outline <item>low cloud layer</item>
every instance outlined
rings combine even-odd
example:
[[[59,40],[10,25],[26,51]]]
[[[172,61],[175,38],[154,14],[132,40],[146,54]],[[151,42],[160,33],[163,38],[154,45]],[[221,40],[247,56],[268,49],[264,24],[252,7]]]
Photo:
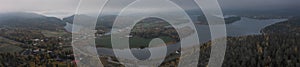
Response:
[[[79,0],[0,0],[0,12],[17,12],[15,11],[21,12],[19,11],[28,12],[35,12],[45,14],[59,15],[66,14],[73,14],[75,11],[78,4]],[[234,10],[242,9],[255,10],[271,10],[275,9],[290,10],[294,10],[292,9],[298,10],[300,6],[300,0],[218,0],[220,4],[222,9],[225,10],[229,9]],[[118,11],[123,7],[135,0],[110,0],[109,4],[111,4],[104,10],[107,12],[114,12]],[[194,2],[193,4],[193,0],[171,0],[185,8],[192,9],[198,9],[198,8]],[[96,8],[98,6],[93,6],[91,5],[90,9]]]

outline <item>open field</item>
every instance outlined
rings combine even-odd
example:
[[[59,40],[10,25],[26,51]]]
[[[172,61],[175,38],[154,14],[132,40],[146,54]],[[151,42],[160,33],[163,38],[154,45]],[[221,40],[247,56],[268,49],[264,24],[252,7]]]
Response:
[[[10,53],[19,52],[23,50],[21,47],[16,46],[9,44],[0,44],[1,45],[0,48],[0,53]]]
[[[21,45],[23,43],[21,43],[11,40],[1,37],[0,38],[0,53],[5,53],[9,52],[10,53],[19,52],[23,50],[22,48],[17,46],[17,45]]]
[[[148,39],[139,37],[132,37],[131,39],[130,37],[129,43],[130,41],[130,46],[131,48],[135,48],[148,47],[149,44],[152,39]],[[109,48],[113,47],[111,45],[111,37],[109,36],[103,36],[99,38],[96,38],[96,41],[97,47],[104,47]],[[159,37],[163,40],[164,40],[165,43],[170,44],[171,42],[175,42],[175,39],[173,39],[170,37],[164,36]]]
[[[49,37],[55,37],[62,36],[68,34],[68,33],[64,31],[60,31],[56,32],[57,31],[51,31],[43,30],[42,33],[44,36]]]

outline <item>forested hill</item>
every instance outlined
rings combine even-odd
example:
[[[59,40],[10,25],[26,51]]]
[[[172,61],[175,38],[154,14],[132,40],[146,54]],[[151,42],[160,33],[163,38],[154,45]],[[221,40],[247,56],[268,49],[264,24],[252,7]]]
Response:
[[[288,34],[286,35],[293,34],[300,35],[300,17],[295,17],[291,18],[287,21],[282,22],[278,23],[275,24],[267,27],[262,30],[262,32],[270,34],[278,33],[277,34],[279,33],[280,34]]]
[[[48,30],[52,31],[56,30],[63,29],[63,28],[65,25],[65,23],[61,20],[57,18],[53,17],[48,17],[41,15],[33,13],[17,12],[13,12],[9,13],[1,13],[0,16],[0,27],[3,28],[3,27],[8,28],[20,28],[24,29],[41,30]]]

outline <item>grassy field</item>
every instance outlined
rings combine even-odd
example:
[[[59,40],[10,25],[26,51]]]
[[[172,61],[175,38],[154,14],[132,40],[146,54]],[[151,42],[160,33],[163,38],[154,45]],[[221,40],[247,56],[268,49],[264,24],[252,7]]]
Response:
[[[1,37],[0,38],[0,53],[3,52],[4,53],[8,53],[6,52],[10,53],[19,52],[23,50],[22,48],[17,46],[17,45],[21,45],[23,43],[21,43],[11,40]]]
[[[0,53],[10,53],[19,52],[23,50],[21,47],[16,46],[9,44],[0,44]]]
[[[152,39],[148,39],[139,37],[132,37],[132,39],[131,37],[129,41],[130,43],[130,47],[133,48],[148,47],[149,44]],[[109,36],[103,36],[99,38],[96,38],[96,41],[97,47],[102,47],[109,48],[113,47],[111,45],[111,37]],[[163,41],[164,39],[164,42],[168,44],[172,42],[175,42],[175,39],[173,39],[170,37],[164,36],[160,36],[162,37],[158,37],[161,38]]]
[[[60,31],[56,32],[57,31],[51,31],[43,30],[42,33],[44,36],[49,37],[55,37],[62,36],[68,34],[68,33],[64,31]]]

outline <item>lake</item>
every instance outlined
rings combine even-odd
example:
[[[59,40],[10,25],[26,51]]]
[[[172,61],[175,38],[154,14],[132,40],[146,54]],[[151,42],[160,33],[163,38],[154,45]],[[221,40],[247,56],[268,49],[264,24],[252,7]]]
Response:
[[[244,36],[251,35],[259,35],[261,34],[260,30],[270,25],[280,22],[286,21],[289,19],[263,19],[265,20],[254,19],[243,17],[242,16],[241,20],[235,22],[230,24],[226,24],[227,34],[227,36],[232,37]],[[209,41],[211,39],[210,36],[209,26],[207,25],[199,25],[195,24],[196,27],[200,42],[202,44]],[[162,47],[152,47],[154,48],[136,49],[131,49],[132,52],[135,56],[136,57],[140,59],[145,59],[149,57],[151,55],[149,50],[147,49],[153,49],[155,50],[160,48]],[[109,48],[97,48],[97,49],[99,55],[103,55],[114,56],[113,50]],[[179,49],[180,49],[180,43],[176,43],[176,44],[167,45],[167,55],[168,55],[174,52]],[[66,27],[64,28],[70,32],[72,29],[72,24],[67,23]],[[123,50],[115,50],[118,51],[125,51]],[[126,49],[124,50],[128,50],[130,49]],[[77,31],[76,29],[75,31]],[[185,48],[184,46],[183,48]],[[159,52],[158,50],[157,52]]]

